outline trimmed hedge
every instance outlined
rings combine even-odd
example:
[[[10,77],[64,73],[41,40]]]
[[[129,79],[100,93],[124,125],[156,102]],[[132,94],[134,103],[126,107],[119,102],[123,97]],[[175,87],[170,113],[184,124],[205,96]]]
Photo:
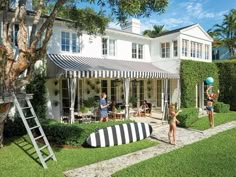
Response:
[[[230,108],[230,105],[228,104],[226,104],[222,102],[215,102],[214,105],[214,111],[218,113],[225,113],[229,112]]]
[[[195,122],[198,118],[198,114],[199,112],[197,108],[183,108],[181,113],[179,113],[179,116],[178,114],[177,119],[181,122],[178,124],[176,124],[180,127],[187,127],[187,128],[191,126],[191,124]]]
[[[216,64],[219,69],[220,90],[219,101],[229,104],[230,104],[230,110],[231,110],[235,111],[236,109],[236,70],[236,62],[234,61],[229,61],[231,60],[223,62],[216,63]]]
[[[210,63],[202,62],[187,60],[182,60],[181,63],[180,73],[181,89],[181,107],[186,108],[188,108],[195,107],[196,101],[196,88],[195,88],[197,84],[203,82],[206,78],[210,76],[214,78],[214,85],[213,90],[215,93],[218,89],[219,85],[218,73],[218,69],[215,63]]]
[[[58,145],[66,145],[79,146],[84,145],[86,138],[93,132],[97,129],[103,128],[114,125],[131,122],[130,120],[125,121],[111,122],[113,121],[107,122],[98,123],[82,124],[77,123],[70,125],[72,124],[63,124],[58,122],[54,120],[47,120],[42,122],[41,123],[44,131],[49,141]]]

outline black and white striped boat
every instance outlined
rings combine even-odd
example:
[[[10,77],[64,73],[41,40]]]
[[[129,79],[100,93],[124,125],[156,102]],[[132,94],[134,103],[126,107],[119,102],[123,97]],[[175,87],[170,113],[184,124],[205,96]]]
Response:
[[[92,146],[93,147],[106,147],[124,144],[126,144],[144,139],[150,136],[152,132],[152,126],[146,123],[137,122],[133,122],[135,123],[127,123],[108,127],[97,130],[97,131],[90,134],[86,141],[88,145]]]

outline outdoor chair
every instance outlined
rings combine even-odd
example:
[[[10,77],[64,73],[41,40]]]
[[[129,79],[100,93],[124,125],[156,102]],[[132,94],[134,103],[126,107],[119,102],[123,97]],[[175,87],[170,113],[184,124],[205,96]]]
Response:
[[[144,110],[146,111],[141,112],[141,116],[145,116],[143,117],[147,116],[151,116],[152,108],[152,104],[151,103],[147,103],[149,109]]]

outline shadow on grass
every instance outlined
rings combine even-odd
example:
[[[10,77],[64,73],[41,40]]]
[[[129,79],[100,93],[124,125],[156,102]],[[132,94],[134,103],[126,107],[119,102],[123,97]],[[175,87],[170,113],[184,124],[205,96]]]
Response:
[[[28,139],[24,137],[21,137],[14,141],[14,144],[18,147],[26,153],[24,154],[26,154],[38,164],[42,167],[42,165],[39,159],[38,154],[37,154],[35,149],[34,147]],[[44,156],[48,156],[49,154],[42,151],[41,151],[43,155]]]

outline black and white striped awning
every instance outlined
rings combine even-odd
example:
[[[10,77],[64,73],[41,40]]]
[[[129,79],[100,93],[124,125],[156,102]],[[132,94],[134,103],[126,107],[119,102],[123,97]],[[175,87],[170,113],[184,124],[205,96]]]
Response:
[[[57,77],[62,76],[71,78],[75,77],[82,78],[170,78],[179,78],[178,74],[173,74],[163,70],[155,66],[149,62],[142,62],[130,61],[110,59],[94,58],[68,55],[48,54],[48,77]]]

